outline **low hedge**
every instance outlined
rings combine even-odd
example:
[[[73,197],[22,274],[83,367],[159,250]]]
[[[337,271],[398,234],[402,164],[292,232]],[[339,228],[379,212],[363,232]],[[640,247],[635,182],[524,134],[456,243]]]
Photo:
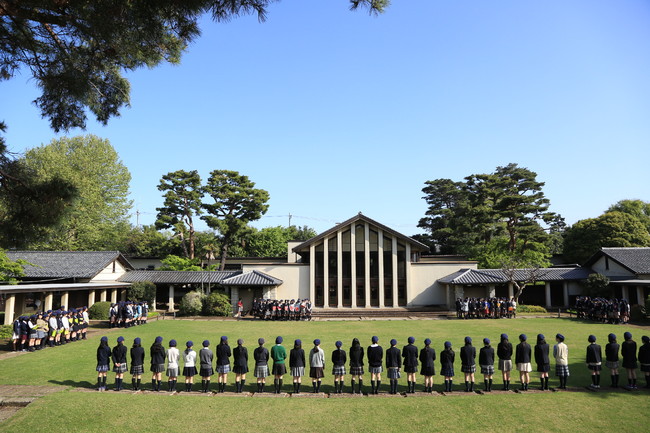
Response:
[[[96,302],[89,308],[88,312],[90,320],[109,320],[109,313],[111,302]]]
[[[0,339],[9,339],[12,337],[13,331],[13,326],[11,325],[0,325]]]
[[[544,307],[535,305],[518,305],[516,311],[519,313],[547,313],[547,311]]]

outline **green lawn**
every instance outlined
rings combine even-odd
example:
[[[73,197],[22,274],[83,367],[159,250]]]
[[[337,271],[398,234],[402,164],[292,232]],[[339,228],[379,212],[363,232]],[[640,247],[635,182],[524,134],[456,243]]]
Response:
[[[74,387],[93,387],[96,381],[95,364],[97,336],[90,340],[0,361],[0,384],[62,385],[62,391],[42,398],[0,425],[0,431],[39,431],[45,419],[50,432],[74,429],[81,431],[119,431],[132,419],[140,432],[187,428],[197,431],[204,428],[219,431],[234,430],[332,431],[335,424],[347,430],[375,432],[404,430],[406,424],[411,431],[448,429],[453,431],[498,429],[504,431],[594,431],[615,415],[619,431],[645,431],[650,420],[650,392],[551,393],[437,397],[316,399],[233,398],[218,396],[153,394],[71,392]],[[604,325],[570,319],[536,319],[458,321],[454,320],[327,322],[248,322],[160,321],[126,330],[105,330],[112,346],[119,335],[123,335],[129,344],[139,335],[147,348],[157,335],[163,335],[165,347],[172,337],[181,345],[190,338],[198,346],[206,338],[216,345],[221,335],[227,335],[232,343],[243,337],[251,355],[259,336],[266,338],[269,349],[276,335],[283,335],[286,347],[290,348],[295,337],[302,339],[304,348],[309,349],[314,338],[320,338],[328,360],[335,341],[341,339],[347,349],[353,337],[360,338],[364,346],[369,344],[371,335],[377,335],[385,349],[390,338],[397,338],[400,348],[412,334],[420,348],[423,338],[431,338],[436,351],[449,339],[457,350],[467,334],[472,337],[477,346],[484,337],[490,338],[495,346],[502,331],[508,333],[514,342],[520,333],[526,333],[533,344],[537,333],[545,333],[550,344],[557,331],[565,334],[569,348],[571,368],[570,386],[590,384],[588,371],[583,362],[588,335],[594,333],[604,346],[608,332],[613,332],[620,336],[628,329],[639,343],[641,335],[650,334],[650,327]],[[333,377],[327,373],[323,388],[326,393],[332,390]],[[460,389],[460,364],[457,357],[455,385]],[[441,377],[435,376],[436,390],[442,390]],[[285,376],[285,391],[291,390],[290,377]],[[602,384],[607,385],[610,379],[605,368]],[[497,370],[495,387],[499,387],[501,380]],[[125,384],[130,388],[130,375],[126,374]],[[114,375],[110,373],[108,385],[112,385]],[[477,374],[477,381],[482,388],[482,377]],[[255,382],[250,373],[246,383]],[[558,384],[552,374],[551,386]]]

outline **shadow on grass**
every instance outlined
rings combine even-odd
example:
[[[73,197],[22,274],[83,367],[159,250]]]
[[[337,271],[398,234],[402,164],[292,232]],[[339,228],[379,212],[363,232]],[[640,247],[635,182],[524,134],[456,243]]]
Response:
[[[85,388],[92,389],[94,388],[96,384],[88,382],[89,381],[80,381],[66,380],[64,381],[52,380],[47,381],[52,384],[63,386],[73,387],[78,388]]]

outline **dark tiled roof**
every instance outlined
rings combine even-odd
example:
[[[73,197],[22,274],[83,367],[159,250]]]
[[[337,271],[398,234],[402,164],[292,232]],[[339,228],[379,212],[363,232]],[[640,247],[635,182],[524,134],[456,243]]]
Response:
[[[228,286],[277,286],[283,283],[283,281],[259,271],[252,271],[239,274],[223,280],[222,284]]]
[[[637,274],[650,274],[650,247],[629,247],[627,248],[602,248],[601,252],[632,271]]]
[[[149,281],[158,284],[198,284],[202,283],[211,284],[219,284],[226,279],[241,273],[239,270],[235,271],[160,271],[137,270],[128,272],[120,277],[117,281],[133,283],[136,282]]]
[[[508,278],[501,269],[463,269],[439,279],[438,282],[449,284],[477,285],[486,284],[503,284],[508,282]],[[537,281],[558,281],[581,280],[586,279],[592,270],[587,268],[543,268],[539,270]],[[517,269],[515,272],[515,279],[519,281],[526,280],[530,270],[524,269]]]
[[[296,252],[304,250],[309,247],[313,243],[330,236],[338,231],[340,227],[348,226],[354,222],[361,220],[380,229],[389,235],[408,243],[417,251],[429,251],[429,247],[378,222],[360,213],[355,216],[308,240],[293,248],[292,251]]]
[[[117,251],[7,251],[7,255],[9,259],[14,261],[20,259],[24,260],[36,266],[27,265],[24,267],[25,273],[25,278],[69,278],[88,279],[96,276],[113,261],[117,259],[128,269],[132,269],[130,263]]]

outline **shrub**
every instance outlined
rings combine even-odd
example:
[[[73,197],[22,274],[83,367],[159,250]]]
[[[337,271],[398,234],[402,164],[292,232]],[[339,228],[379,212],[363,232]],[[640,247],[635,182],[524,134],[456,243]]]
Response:
[[[90,320],[108,320],[109,318],[110,302],[96,302],[89,308],[88,312]]]
[[[152,305],[156,295],[156,288],[155,284],[149,281],[134,282],[128,290],[129,295],[129,299],[136,301],[147,301],[149,305]]]
[[[9,339],[12,337],[13,331],[13,326],[11,325],[0,325],[0,339]]]
[[[181,315],[191,316],[200,315],[203,309],[203,301],[206,296],[197,291],[191,291],[184,295],[180,303],[179,311]]]
[[[228,316],[232,315],[233,309],[230,300],[229,296],[222,292],[217,291],[213,291],[205,298],[203,306],[203,314],[209,316]]]
[[[636,322],[641,321],[645,319],[646,311],[643,305],[634,304],[636,305],[631,306],[630,314],[631,320]]]
[[[517,308],[517,313],[547,313],[547,310],[543,307],[535,305],[518,305]]]

